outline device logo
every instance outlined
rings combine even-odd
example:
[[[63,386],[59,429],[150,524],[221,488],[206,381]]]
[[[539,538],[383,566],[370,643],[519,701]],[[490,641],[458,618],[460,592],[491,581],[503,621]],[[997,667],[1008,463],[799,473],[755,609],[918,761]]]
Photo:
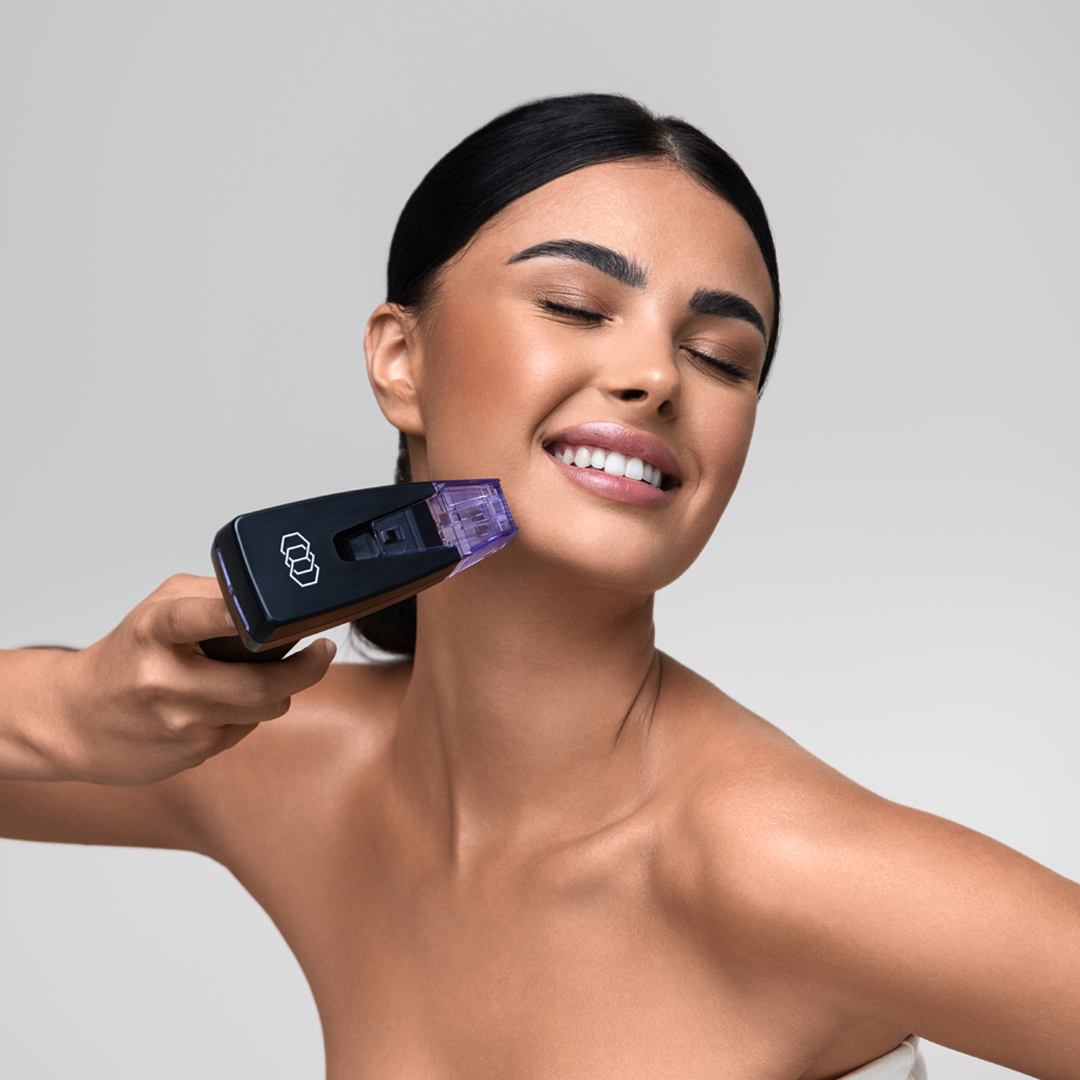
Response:
[[[292,580],[302,587],[306,587],[316,584],[319,578],[319,568],[314,559],[309,542],[303,535],[297,532],[284,534],[281,541],[280,550],[283,555]]]

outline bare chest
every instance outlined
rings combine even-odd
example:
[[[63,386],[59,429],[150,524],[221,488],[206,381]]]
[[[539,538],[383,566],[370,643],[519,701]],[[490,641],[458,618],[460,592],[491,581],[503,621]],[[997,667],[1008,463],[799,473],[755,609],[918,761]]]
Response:
[[[627,853],[578,852],[542,858],[493,860],[460,874],[402,847],[402,838],[356,830],[324,834],[312,850],[280,851],[271,872],[260,874],[251,889],[279,924],[309,979],[323,1020],[330,1079],[371,1076],[386,1080],[501,1077],[544,1078],[744,1078],[795,1080],[806,1068],[805,1048],[820,1039],[821,1017],[795,994],[758,984],[709,955],[657,900],[646,862]]]

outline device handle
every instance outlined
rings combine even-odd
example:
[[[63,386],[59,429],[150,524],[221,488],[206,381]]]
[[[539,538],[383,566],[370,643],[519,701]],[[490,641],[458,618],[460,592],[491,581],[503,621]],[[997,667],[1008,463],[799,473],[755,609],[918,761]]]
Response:
[[[257,663],[273,661],[284,657],[296,643],[295,641],[256,652],[249,651],[243,644],[239,636],[223,636],[204,640],[199,643],[201,649],[208,658],[226,662],[252,662]]]

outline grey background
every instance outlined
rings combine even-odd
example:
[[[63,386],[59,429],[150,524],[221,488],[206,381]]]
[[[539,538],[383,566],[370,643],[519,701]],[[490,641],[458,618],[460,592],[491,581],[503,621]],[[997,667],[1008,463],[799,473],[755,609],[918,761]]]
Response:
[[[666,3],[648,11],[611,3],[369,5],[320,2],[5,2],[0,9],[0,441],[3,498],[0,645],[93,641],[171,572],[210,572],[206,549],[215,528],[245,509],[389,480],[395,439],[370,399],[362,366],[362,326],[382,295],[382,268],[393,223],[408,193],[441,152],[497,112],[536,95],[590,89],[623,91],[702,126],[737,156],[761,191],[777,237],[786,302],[781,347],[743,484],[707,553],[658,602],[659,642],[868,788],[988,832],[1072,878],[1080,878],[1076,784],[1078,374],[1073,312],[1078,282],[1076,5],[1061,3]],[[317,1019],[299,969],[265,916],[221,868],[187,854],[0,843],[0,1071],[8,1077],[317,1078],[323,1065]],[[934,1078],[999,1078],[1015,1074],[930,1046]]]

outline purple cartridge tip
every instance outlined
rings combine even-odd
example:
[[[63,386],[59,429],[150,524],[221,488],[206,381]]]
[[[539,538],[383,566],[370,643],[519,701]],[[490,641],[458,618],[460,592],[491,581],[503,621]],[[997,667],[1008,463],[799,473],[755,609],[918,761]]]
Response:
[[[461,559],[450,577],[503,547],[513,537],[517,530],[497,479],[454,481],[433,481],[436,492],[427,502],[445,546],[454,546],[458,551]]]

